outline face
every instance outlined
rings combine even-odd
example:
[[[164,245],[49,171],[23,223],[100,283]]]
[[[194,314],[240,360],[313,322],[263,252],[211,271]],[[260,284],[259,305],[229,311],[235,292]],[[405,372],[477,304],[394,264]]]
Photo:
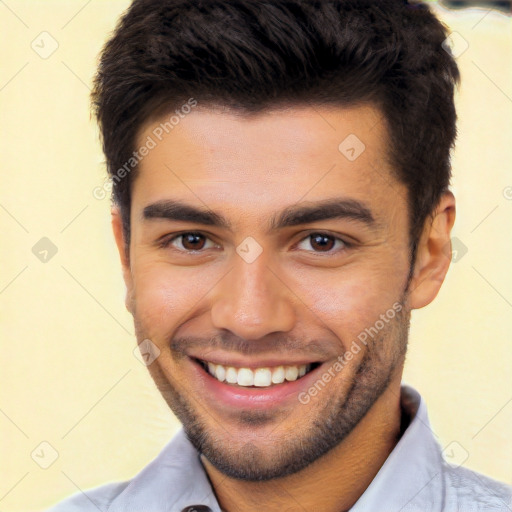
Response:
[[[387,137],[378,112],[369,106],[349,108],[299,108],[247,116],[196,109],[185,117],[143,159],[133,186],[129,261],[124,261],[128,308],[134,316],[138,341],[150,340],[158,356],[148,367],[162,394],[181,422],[193,443],[211,463],[226,474],[239,479],[262,480],[297,472],[343,441],[391,383],[399,384],[408,331],[407,280],[410,268],[407,193],[386,162]],[[140,146],[152,136],[160,121],[146,125],[139,135]],[[340,144],[350,135],[348,148]]]

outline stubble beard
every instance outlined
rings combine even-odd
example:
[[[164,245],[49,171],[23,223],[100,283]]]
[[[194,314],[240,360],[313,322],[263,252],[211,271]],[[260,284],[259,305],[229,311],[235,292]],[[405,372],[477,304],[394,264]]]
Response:
[[[213,466],[230,478],[247,481],[265,481],[286,476],[300,471],[324,455],[342,442],[358,424],[388,387],[393,377],[404,361],[408,337],[410,314],[402,309],[384,329],[367,344],[366,351],[353,375],[347,391],[343,396],[328,395],[328,386],[317,396],[315,401],[324,400],[324,404],[315,418],[299,432],[295,431],[286,436],[280,436],[272,446],[272,452],[268,453],[268,441],[263,442],[267,449],[252,441],[242,446],[229,442],[229,432],[220,425],[220,435],[214,433],[205,420],[210,416],[206,413],[200,414],[198,402],[194,397],[183,396],[177,381],[164,372],[157,359],[149,368],[152,377],[166,402],[182,424],[186,435],[200,454],[204,455]],[[278,415],[264,411],[250,411],[239,415],[238,422],[250,430],[275,420]],[[147,338],[141,323],[136,320],[136,331],[139,342]],[[385,356],[385,350],[393,347],[390,354]],[[298,407],[308,407],[297,400]],[[274,428],[279,429],[279,421]]]

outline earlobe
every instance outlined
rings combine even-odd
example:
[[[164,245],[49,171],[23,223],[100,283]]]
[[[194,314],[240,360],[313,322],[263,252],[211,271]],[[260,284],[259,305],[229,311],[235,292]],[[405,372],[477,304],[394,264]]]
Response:
[[[113,207],[111,211],[111,218],[113,233],[118,250],[122,267],[123,277],[126,287],[126,293],[125,304],[128,311],[132,313],[132,299],[133,281],[131,273],[129,254],[129,249],[126,244],[124,236],[123,223],[121,215],[117,207]]]
[[[418,244],[413,277],[409,286],[409,294],[410,308],[415,309],[421,308],[431,303],[438,293],[444,280],[451,261],[451,232],[455,219],[455,199],[452,193],[447,191],[443,195],[432,217],[427,219]]]

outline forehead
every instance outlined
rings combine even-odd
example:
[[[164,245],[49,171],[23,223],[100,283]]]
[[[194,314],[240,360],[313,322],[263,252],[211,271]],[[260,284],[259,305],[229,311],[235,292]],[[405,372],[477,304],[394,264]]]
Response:
[[[342,107],[305,107],[271,111],[250,115],[203,109],[199,107],[172,124],[167,122],[171,116],[164,116],[146,125],[138,135],[138,148],[151,141],[152,148],[139,164],[139,171],[133,187],[133,203],[145,203],[171,198],[185,200],[211,208],[221,205],[224,209],[245,207],[244,211],[249,215],[305,200],[310,201],[342,196],[362,201],[381,202],[382,206],[391,205],[390,199],[394,194],[405,194],[404,186],[397,181],[387,160],[387,133],[380,112],[372,106]]]

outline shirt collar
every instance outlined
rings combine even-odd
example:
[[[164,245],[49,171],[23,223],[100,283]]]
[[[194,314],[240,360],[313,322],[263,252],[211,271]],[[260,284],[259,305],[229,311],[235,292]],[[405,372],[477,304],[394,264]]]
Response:
[[[206,505],[214,512],[221,512],[215,496],[205,471],[200,461],[198,453],[186,436],[181,428],[171,441],[153,461],[138,474],[108,508],[108,512],[124,512],[128,510],[136,510],[140,512],[178,512],[192,505]]]
[[[426,512],[441,512],[443,508],[444,485],[441,451],[430,426],[425,403],[413,388],[406,386],[401,387],[401,409],[411,420],[406,430],[370,485],[352,508],[350,512],[365,512],[379,510],[384,510],[391,512],[421,511]]]
[[[350,512],[367,512],[384,509],[388,512],[406,512],[414,510],[425,512],[441,512],[444,493],[442,473],[441,452],[430,427],[425,404],[418,393],[408,386],[401,386],[401,409],[411,420],[403,435],[367,489],[352,508]],[[158,457],[139,473],[109,507],[108,512],[122,512],[129,509],[144,512],[166,511],[176,512],[192,505],[206,505],[214,512],[221,511],[198,454],[181,428],[173,439],[163,450]]]

